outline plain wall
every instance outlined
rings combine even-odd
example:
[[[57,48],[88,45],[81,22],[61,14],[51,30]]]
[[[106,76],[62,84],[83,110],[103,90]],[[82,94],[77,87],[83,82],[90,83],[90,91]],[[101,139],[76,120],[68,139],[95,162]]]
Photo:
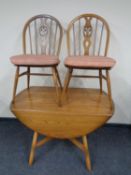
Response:
[[[115,58],[117,62],[116,66],[111,70],[111,77],[113,98],[115,105],[115,112],[112,118],[109,122],[118,123],[131,123],[131,74],[130,70],[131,64],[131,2],[130,0],[36,0],[15,0],[11,1],[7,0],[0,0],[0,53],[0,109],[0,117],[11,117],[15,116],[10,112],[10,104],[12,96],[13,85],[15,72],[15,68],[10,62],[9,57],[13,55],[22,53],[22,37],[21,32],[26,20],[32,16],[39,14],[49,14],[54,16],[59,19],[65,29],[70,20],[79,15],[83,13],[95,13],[102,16],[106,19],[109,24],[111,31],[111,36],[110,47],[108,55]],[[58,67],[62,78],[66,70],[63,65],[63,60],[66,55],[65,35],[64,37],[63,44],[61,55],[62,64]],[[77,86],[88,87],[89,82],[84,80],[72,81],[70,86]],[[38,78],[37,79],[33,79],[32,84],[39,83],[43,85],[45,81],[47,84],[52,85],[50,79]],[[23,77],[19,85],[18,92],[26,86],[26,82]]]

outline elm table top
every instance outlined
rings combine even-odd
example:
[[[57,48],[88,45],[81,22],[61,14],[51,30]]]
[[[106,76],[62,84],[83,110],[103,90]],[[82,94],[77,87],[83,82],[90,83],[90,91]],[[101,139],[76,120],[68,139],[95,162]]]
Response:
[[[58,107],[56,101],[56,97],[55,88],[51,87],[30,87],[30,90],[26,89],[22,91],[16,96],[15,101],[11,106],[11,110],[20,121],[24,124],[31,129],[47,136],[61,139],[66,138],[72,138],[82,136],[91,132],[95,130],[104,124],[113,114],[114,110],[111,106],[111,103],[106,93],[104,92],[102,93],[97,89],[70,88],[68,93],[68,97],[66,101],[62,106],[63,107]]]

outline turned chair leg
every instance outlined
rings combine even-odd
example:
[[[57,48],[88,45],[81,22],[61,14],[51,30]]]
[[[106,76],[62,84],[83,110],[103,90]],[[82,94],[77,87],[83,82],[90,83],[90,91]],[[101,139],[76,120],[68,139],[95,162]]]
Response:
[[[14,84],[13,93],[13,97],[12,102],[13,104],[15,99],[17,88],[19,76],[19,67],[18,65],[16,70],[15,77]]]
[[[111,104],[111,108],[113,108],[112,96],[111,89],[111,84],[110,79],[109,70],[106,70],[106,75],[107,81],[106,79],[107,83],[107,87],[109,99]]]
[[[38,134],[37,132],[34,132],[32,143],[31,150],[29,158],[29,165],[31,166],[33,162],[34,158],[35,150],[37,142]]]
[[[102,93],[102,70],[100,68],[99,73],[99,77],[100,89],[100,93]]]
[[[28,65],[27,70],[27,87],[29,90],[30,84],[30,67]]]
[[[88,145],[87,138],[88,137],[84,136],[82,137],[84,149],[86,162],[86,166],[89,171],[91,171],[91,163],[90,158]]]
[[[106,70],[107,86],[108,94],[110,101],[112,99],[111,88],[111,84],[110,79],[109,70]]]
[[[61,98],[61,92],[59,90],[59,86],[58,85],[59,81],[54,67],[53,66],[52,71],[53,79],[56,90],[57,99],[58,105],[59,106],[61,106],[61,101],[60,96]]]
[[[65,98],[67,93],[70,80],[72,75],[73,69],[71,68],[67,71],[65,79],[64,84],[62,95],[62,102]]]
[[[61,91],[62,91],[62,85],[58,71],[56,67],[54,69],[58,80]]]

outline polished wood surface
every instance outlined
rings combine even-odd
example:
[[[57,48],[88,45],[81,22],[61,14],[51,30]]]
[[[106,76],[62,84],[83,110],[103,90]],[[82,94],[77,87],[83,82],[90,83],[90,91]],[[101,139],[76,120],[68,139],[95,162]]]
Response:
[[[11,105],[11,110],[19,120],[23,123],[28,127],[37,132],[45,135],[49,137],[57,138],[61,139],[66,138],[74,138],[79,136],[83,136],[95,130],[105,123],[113,114],[113,106],[111,105],[109,96],[105,92],[100,93],[100,90],[96,89],[90,89],[70,88],[68,92],[67,99],[64,100],[64,103],[61,108],[57,105],[56,100],[55,88],[47,87],[32,87],[21,92],[15,97],[15,101]]]

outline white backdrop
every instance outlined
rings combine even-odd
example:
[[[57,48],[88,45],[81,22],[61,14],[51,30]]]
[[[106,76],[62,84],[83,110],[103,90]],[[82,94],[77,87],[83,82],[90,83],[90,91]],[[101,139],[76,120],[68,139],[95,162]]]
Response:
[[[131,123],[131,74],[130,70],[131,64],[131,9],[130,11],[131,4],[131,0],[36,0],[11,0],[13,1],[5,0],[0,0],[0,65],[0,117],[13,117],[13,115],[10,111],[10,103],[12,94],[14,74],[15,74],[15,68],[10,62],[9,57],[12,55],[22,53],[21,39],[22,39],[21,33],[23,26],[27,19],[34,15],[41,14],[49,14],[54,16],[59,19],[65,29],[70,20],[82,13],[95,13],[104,17],[108,21],[111,31],[111,38],[110,47],[108,55],[117,59],[117,64],[111,72],[111,76],[113,97],[115,104],[115,112],[113,118],[108,122],[119,123]],[[61,58],[62,62],[59,68],[62,79],[63,75],[66,69],[62,66],[64,57],[66,56],[66,51],[65,42],[63,40],[63,45],[61,53]],[[72,81],[70,86],[80,86],[85,87],[93,85],[93,83],[88,81],[82,80]],[[35,78],[31,83],[39,83],[43,85],[45,80],[47,85],[52,83],[49,79],[44,80],[43,78]],[[23,78],[19,85],[19,90],[26,86],[26,83]]]

